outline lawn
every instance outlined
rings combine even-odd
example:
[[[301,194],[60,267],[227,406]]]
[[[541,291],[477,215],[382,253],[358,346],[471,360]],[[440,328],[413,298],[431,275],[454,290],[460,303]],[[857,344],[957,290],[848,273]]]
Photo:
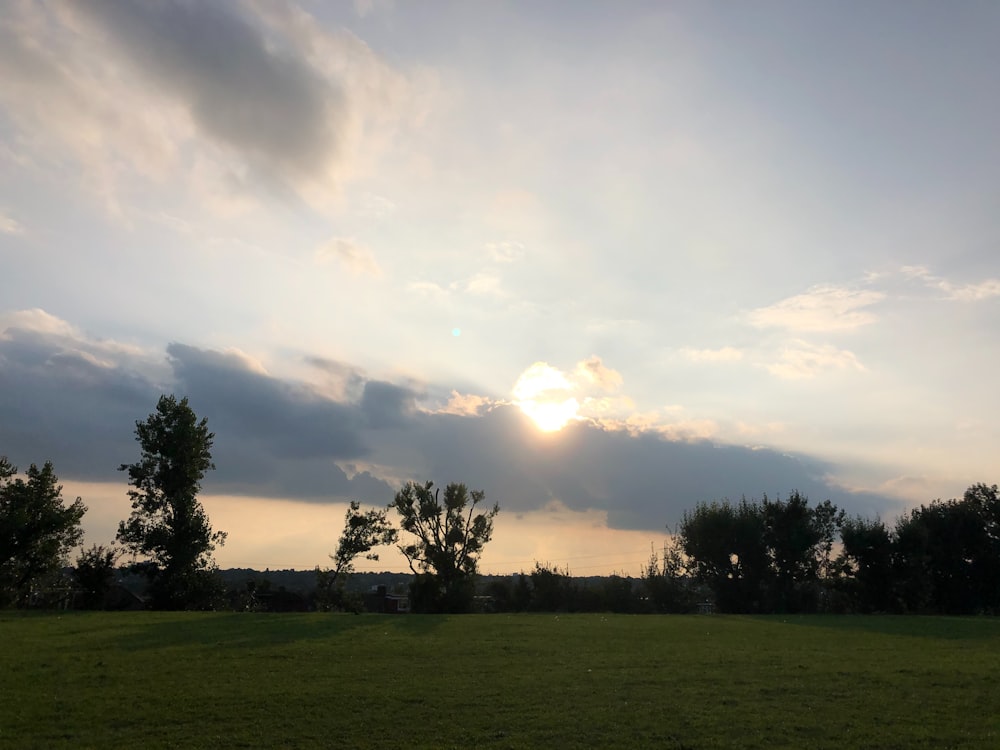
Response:
[[[0,748],[78,748],[217,747],[446,748],[652,747],[659,748],[1000,748],[1000,619],[973,618],[548,615],[418,616],[198,613],[6,613],[0,613]]]

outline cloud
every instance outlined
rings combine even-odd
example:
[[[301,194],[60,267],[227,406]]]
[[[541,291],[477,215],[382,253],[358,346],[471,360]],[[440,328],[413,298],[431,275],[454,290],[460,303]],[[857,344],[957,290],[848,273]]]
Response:
[[[950,300],[968,302],[977,302],[1000,296],[1000,279],[988,278],[977,283],[963,284],[957,284],[944,278],[936,276],[923,266],[905,266],[900,270],[906,279],[923,281],[928,287],[941,291],[945,299]]]
[[[681,356],[693,362],[711,362],[715,363],[740,361],[743,357],[743,351],[729,346],[716,349],[702,349],[684,348],[680,350]]]
[[[802,379],[813,378],[823,372],[831,370],[850,370],[862,372],[867,370],[852,352],[838,349],[831,345],[815,345],[802,341],[796,341],[792,346],[784,349],[781,353],[778,362],[763,366],[772,374],[785,379]]]
[[[318,249],[315,254],[316,260],[321,263],[333,258],[340,260],[349,270],[356,274],[369,274],[376,277],[381,276],[382,271],[370,250],[356,243],[353,239],[343,238],[333,238]]]
[[[0,233],[12,235],[18,235],[26,233],[24,227],[17,220],[2,212],[0,212]]]
[[[342,91],[281,40],[267,39],[263,30],[237,11],[237,6],[169,1],[152,3],[129,0],[111,5],[100,0],[80,0],[71,4],[74,11],[97,27],[110,45],[124,55],[147,82],[185,108],[201,133],[254,168],[293,185],[303,179],[325,179],[330,166],[342,154],[346,102]]]
[[[612,391],[620,387],[623,383],[623,379],[620,373],[604,365],[600,357],[594,355],[578,363],[575,368],[574,373],[580,380],[596,386],[605,391]]]
[[[512,263],[523,258],[525,251],[525,247],[523,243],[512,241],[504,241],[500,242],[490,242],[485,245],[485,249],[490,259],[497,263]]]
[[[206,206],[221,211],[246,210],[257,193],[297,196],[316,207],[327,206],[346,180],[374,168],[395,129],[420,118],[435,86],[429,79],[419,84],[394,70],[348,31],[323,29],[309,14],[290,4],[123,0],[112,5],[100,0],[48,4],[16,3],[6,9],[0,29],[0,107],[16,131],[21,165],[56,169],[65,166],[67,155],[82,167],[88,190],[98,195],[113,213],[124,213],[124,205],[136,200],[131,177],[140,176],[150,184],[175,184],[169,178],[182,177]]]
[[[500,278],[495,275],[487,273],[478,273],[471,277],[467,280],[458,284],[457,288],[469,294],[480,296],[503,296]]]
[[[396,209],[396,204],[388,198],[370,193],[365,193],[361,196],[357,210],[358,215],[368,218],[381,219],[386,217],[393,213]]]
[[[452,389],[450,397],[445,406],[437,409],[435,413],[463,416],[478,416],[498,403],[489,397],[472,394],[462,394]]]
[[[407,288],[416,294],[430,299],[434,299],[442,302],[456,295],[467,295],[499,299],[507,297],[502,287],[501,279],[493,273],[481,272],[467,278],[453,281],[444,286],[435,282],[422,280],[408,283]]]
[[[244,452],[259,449],[264,462],[270,457],[290,459],[342,459],[366,455],[368,450],[360,433],[365,420],[365,409],[352,404],[332,401],[306,385],[285,381],[261,372],[238,355],[202,349],[175,343],[167,346],[167,353],[176,379],[175,386],[178,392],[189,397],[196,409],[203,411],[220,433],[229,433],[235,447]]]
[[[513,512],[537,510],[556,500],[574,511],[593,509],[607,512],[610,527],[625,529],[656,529],[679,521],[683,513],[700,501],[760,493],[783,494],[795,487],[815,500],[830,498],[854,512],[884,511],[893,504],[886,498],[836,489],[823,480],[829,467],[820,462],[773,451],[699,441],[671,440],[655,432],[611,430],[589,422],[570,422],[561,432],[545,436],[514,406],[500,406],[477,417],[432,416],[413,425],[412,439],[425,446],[413,473],[441,481],[466,481],[485,490],[488,497]]]
[[[829,498],[855,512],[882,511],[892,506],[888,497],[845,491],[826,480],[834,467],[817,460],[764,449],[714,443],[694,437],[707,431],[697,420],[623,419],[620,424],[589,419],[570,421],[559,433],[545,434],[515,405],[433,386],[419,387],[372,378],[350,365],[313,358],[313,372],[341,385],[338,396],[326,380],[316,384],[273,376],[259,363],[238,351],[213,351],[175,343],[159,354],[96,339],[40,310],[4,317],[27,325],[6,328],[0,338],[0,449],[19,465],[51,459],[65,480],[125,482],[115,467],[135,459],[134,424],[152,411],[161,392],[188,397],[197,414],[206,417],[215,436],[213,453],[218,469],[205,478],[206,493],[337,503],[352,498],[375,504],[388,503],[402,480],[464,481],[482,488],[508,512],[531,512],[557,502],[572,510],[605,512],[611,527],[622,529],[661,529],[699,501],[764,492],[775,494],[796,488],[817,500]],[[536,362],[536,396],[574,389],[573,375]],[[442,410],[420,408],[430,392],[451,393]],[[586,372],[605,372],[591,357]]]
[[[833,331],[854,329],[874,322],[875,316],[866,309],[884,299],[885,294],[872,290],[860,290],[843,287],[821,285],[812,287],[805,293],[791,297],[769,306],[756,309],[747,314],[746,319],[752,325],[758,327],[779,327],[799,331]]]

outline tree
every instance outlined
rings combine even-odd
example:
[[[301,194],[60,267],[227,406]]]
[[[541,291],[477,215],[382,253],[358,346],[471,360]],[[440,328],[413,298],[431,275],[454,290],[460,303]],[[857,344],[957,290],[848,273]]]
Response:
[[[911,510],[909,514],[898,520],[895,529],[893,569],[900,605],[908,611],[933,611],[951,614],[994,612],[1000,607],[1000,587],[996,584],[1000,573],[1000,492],[996,486],[978,484],[970,487],[961,500],[935,501]]]
[[[841,579],[847,590],[852,608],[864,613],[887,611],[893,608],[892,593],[892,570],[893,540],[890,531],[881,519],[870,520],[858,516],[853,518],[845,518],[841,525],[842,553],[838,560]]]
[[[135,433],[141,448],[141,458],[137,463],[120,465],[120,470],[128,472],[132,510],[130,517],[119,525],[117,539],[132,555],[144,558],[131,566],[148,577],[153,607],[167,609],[208,608],[218,588],[212,552],[225,541],[226,533],[212,530],[207,516],[197,497],[202,479],[207,471],[215,468],[211,456],[214,434],[208,431],[206,419],[199,420],[185,398],[177,402],[174,396],[161,396],[154,412],[144,421],[137,421]]]
[[[94,544],[88,549],[81,552],[76,561],[74,576],[82,594],[82,606],[86,609],[99,609],[104,607],[108,592],[114,582],[115,568],[120,552],[113,546],[107,546]]]
[[[805,611],[819,607],[819,579],[832,573],[832,549],[843,515],[829,500],[811,509],[806,497],[794,491],[786,501],[763,498],[762,502],[742,500],[735,505],[727,501],[698,504],[694,511],[685,513],[679,531],[681,548],[689,563],[689,569],[712,588],[720,610],[730,612]]]
[[[650,610],[659,613],[682,613],[694,611],[697,604],[697,593],[693,589],[687,575],[687,567],[678,536],[672,533],[669,541],[664,544],[662,562],[655,550],[651,549],[650,557],[643,569],[641,577]]]
[[[844,516],[829,500],[810,508],[808,498],[794,490],[787,500],[770,500],[765,496],[760,506],[764,521],[764,540],[771,562],[771,575],[768,585],[770,602],[769,611],[798,612],[815,610],[818,606],[818,583],[820,576],[832,574],[831,551]]]
[[[452,483],[445,487],[442,501],[439,490],[434,490],[432,481],[422,485],[409,482],[398,492],[389,508],[395,508],[400,517],[400,528],[416,537],[412,543],[399,546],[416,578],[412,589],[413,607],[419,611],[468,611],[472,604],[472,582],[482,550],[492,537],[493,521],[499,510],[498,504],[484,513],[475,513],[476,508],[486,499],[482,490],[469,491],[465,484]]]
[[[335,608],[342,608],[344,603],[344,584],[346,576],[354,571],[354,560],[362,554],[367,559],[375,561],[379,559],[378,554],[370,551],[376,547],[394,544],[398,538],[398,532],[387,519],[387,511],[383,509],[372,509],[362,513],[358,501],[352,501],[345,515],[345,525],[336,550],[330,557],[335,563],[332,569],[316,569],[318,589],[322,592],[326,607]]]
[[[530,575],[531,589],[530,608],[535,611],[552,612],[563,612],[576,611],[579,594],[576,586],[567,569],[561,569],[556,565],[536,563]]]
[[[681,549],[688,562],[688,568],[698,580],[708,585],[715,595],[718,608],[725,612],[761,612],[764,608],[765,585],[769,570],[770,560],[764,538],[764,521],[759,503],[743,499],[735,505],[728,500],[697,504],[693,511],[685,512],[678,530]]]
[[[66,561],[69,552],[82,538],[81,520],[87,509],[79,497],[68,508],[63,504],[62,491],[50,461],[40,469],[33,463],[26,473],[27,480],[17,477],[17,468],[0,455],[0,605],[24,606],[30,602],[32,592],[46,577],[56,573]]]

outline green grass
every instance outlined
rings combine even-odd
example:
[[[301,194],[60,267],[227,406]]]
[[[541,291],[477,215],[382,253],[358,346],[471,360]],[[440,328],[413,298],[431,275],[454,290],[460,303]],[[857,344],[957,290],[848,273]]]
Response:
[[[280,615],[202,613],[0,613],[0,748],[260,747],[509,748],[585,747],[728,748],[1000,748],[1000,620],[967,618],[507,615],[454,617],[298,614]]]

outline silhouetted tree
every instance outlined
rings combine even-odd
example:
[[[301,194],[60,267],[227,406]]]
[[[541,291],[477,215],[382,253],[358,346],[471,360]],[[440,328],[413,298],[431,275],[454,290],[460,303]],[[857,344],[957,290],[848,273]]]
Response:
[[[115,566],[120,553],[114,546],[106,546],[94,544],[88,549],[81,552],[76,561],[74,576],[81,592],[82,600],[82,606],[87,609],[99,609],[104,607],[108,592],[114,583],[116,570]]]
[[[892,610],[895,606],[892,598],[893,582],[893,539],[890,531],[880,519],[871,520],[859,517],[845,518],[841,525],[842,552],[838,560],[838,573],[852,610],[867,613]]]
[[[770,564],[768,550],[764,540],[764,520],[759,504],[745,499],[734,505],[727,500],[721,502],[699,503],[693,511],[685,512],[679,528],[680,544],[691,572],[713,590],[719,610],[729,612],[760,612],[764,607],[764,587]]]
[[[87,509],[79,497],[66,508],[51,462],[46,462],[40,470],[34,463],[26,473],[26,480],[16,476],[18,472],[5,456],[0,456],[0,606],[29,604],[32,590],[55,573],[66,563],[68,553],[82,538],[81,520]]]
[[[333,568],[321,569],[317,567],[317,586],[321,606],[325,609],[337,609],[344,608],[344,584],[346,576],[354,571],[354,560],[361,555],[370,560],[377,561],[380,556],[370,550],[380,546],[395,544],[398,538],[398,533],[388,520],[386,509],[372,509],[362,513],[359,502],[352,501],[345,515],[345,524],[335,553],[329,557],[335,562]]]
[[[807,498],[794,490],[787,500],[770,500],[765,496],[760,505],[764,528],[763,541],[767,549],[771,564],[771,573],[765,583],[769,596],[768,610],[779,612],[815,611],[818,607],[819,581],[821,574],[829,576],[832,572],[831,552],[844,516],[829,500],[811,508]]]
[[[486,499],[483,491],[469,491],[465,484],[452,483],[445,487],[442,499],[439,490],[434,490],[432,481],[422,485],[409,482],[398,492],[389,508],[394,508],[400,514],[400,528],[416,538],[410,543],[399,546],[416,578],[411,590],[413,608],[419,611],[463,612],[471,609],[474,593],[473,580],[482,550],[492,537],[493,521],[500,508],[496,504],[486,512],[476,513],[476,508]]]
[[[829,500],[811,509],[807,498],[794,491],[787,500],[770,500],[765,495],[761,502],[742,500],[735,505],[727,501],[698,504],[693,511],[685,513],[679,529],[680,543],[692,573],[714,591],[718,608],[728,612],[811,611],[819,608],[821,591],[820,578],[833,575],[832,551],[843,515]]]
[[[142,559],[131,566],[149,579],[153,607],[168,609],[198,609],[210,607],[220,588],[212,552],[225,541],[226,533],[214,531],[197,496],[204,473],[215,468],[210,455],[214,435],[208,431],[206,419],[199,420],[185,398],[179,401],[172,396],[161,396],[154,412],[145,420],[136,422],[136,438],[141,448],[141,458],[137,463],[120,465],[120,470],[128,472],[132,513],[128,519],[120,523],[117,538],[128,551]]]
[[[530,574],[531,590],[530,609],[534,611],[551,612],[563,612],[576,611],[577,607],[578,592],[573,580],[570,576],[568,570],[560,570],[558,566],[547,564],[541,564],[536,561],[535,566]]]
[[[695,609],[698,597],[687,574],[687,568],[677,535],[672,535],[669,542],[664,546],[662,562],[658,554],[653,550],[647,563],[643,569],[641,578],[649,611],[660,613],[679,613],[690,612]]]
[[[935,501],[916,508],[896,522],[893,573],[896,580],[896,594],[901,607],[908,611],[934,611],[953,614],[997,611],[1000,605],[1000,505],[997,487],[978,484],[970,487],[961,500]]]

